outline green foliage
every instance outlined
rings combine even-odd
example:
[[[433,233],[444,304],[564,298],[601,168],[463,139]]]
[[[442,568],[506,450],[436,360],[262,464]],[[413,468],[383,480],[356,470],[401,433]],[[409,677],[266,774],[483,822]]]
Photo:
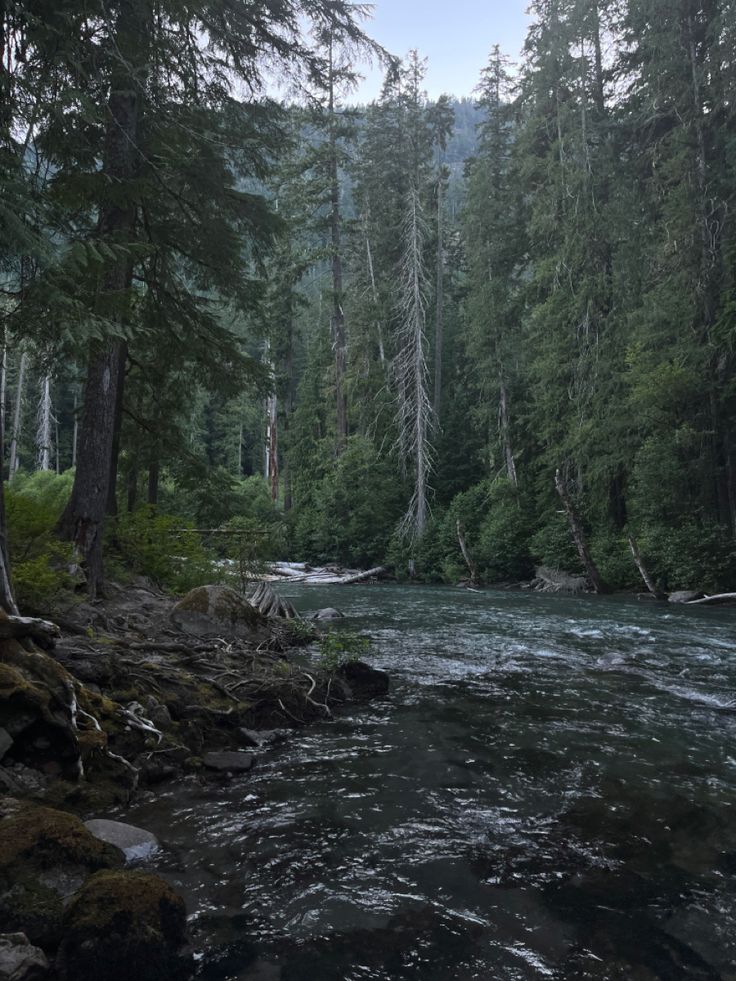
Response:
[[[49,472],[39,472],[31,475],[18,474],[6,492],[6,516],[11,567],[16,598],[21,608],[25,606],[40,611],[52,605],[71,584],[69,569],[72,564],[72,548],[55,537],[54,529],[67,500],[71,485],[70,474],[59,475]]]
[[[371,649],[371,642],[369,638],[355,632],[337,629],[327,632],[319,640],[319,659],[321,668],[329,672],[334,672],[344,665],[358,660],[365,656]]]
[[[116,552],[128,570],[148,577],[160,585],[181,594],[195,587],[211,582],[214,577],[214,556],[204,548],[200,535],[194,530],[191,524],[177,517],[161,514],[155,507],[145,507],[136,511],[119,516],[109,530],[108,548]]]
[[[360,567],[368,567],[382,561],[385,556],[391,534],[401,515],[401,491],[390,461],[380,455],[370,440],[357,436],[350,439],[346,449],[332,468],[313,488],[310,500],[298,508],[294,517],[294,543],[298,553],[311,561],[335,561]]]

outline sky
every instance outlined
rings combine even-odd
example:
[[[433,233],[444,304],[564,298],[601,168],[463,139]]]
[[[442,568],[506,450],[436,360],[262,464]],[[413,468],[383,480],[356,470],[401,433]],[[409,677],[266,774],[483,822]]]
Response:
[[[488,59],[492,46],[497,43],[514,62],[518,60],[530,19],[526,14],[528,0],[374,0],[373,18],[365,24],[366,33],[380,43],[392,54],[403,56],[412,48],[417,48],[421,56],[429,58],[426,88],[432,99],[444,93],[459,96],[470,96]],[[381,72],[363,67],[360,72],[366,76],[355,101],[368,102],[380,94]]]

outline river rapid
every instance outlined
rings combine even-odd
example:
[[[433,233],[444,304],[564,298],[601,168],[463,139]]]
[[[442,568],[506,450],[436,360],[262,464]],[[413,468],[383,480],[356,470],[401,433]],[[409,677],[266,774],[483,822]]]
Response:
[[[550,597],[519,592],[472,593],[457,589],[389,586],[330,588],[291,585],[280,589],[303,612],[336,605],[348,615],[345,625],[370,632],[376,646],[370,662],[392,675],[391,695],[331,722],[302,729],[286,744],[263,753],[253,774],[225,785],[175,787],[137,805],[123,818],[156,832],[167,847],[156,866],[188,900],[201,977],[207,981],[528,981],[547,978],[635,981],[736,978],[736,610],[680,608],[626,599]]]

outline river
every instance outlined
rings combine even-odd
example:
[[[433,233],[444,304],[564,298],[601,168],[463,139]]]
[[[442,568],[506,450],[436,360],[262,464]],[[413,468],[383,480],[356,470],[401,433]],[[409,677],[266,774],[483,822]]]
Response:
[[[188,899],[202,978],[208,981],[528,981],[547,978],[633,981],[736,978],[736,610],[688,609],[626,599],[550,597],[519,592],[474,593],[447,588],[283,586],[282,591],[301,611],[339,605],[351,628],[368,630],[376,645],[370,661],[393,677],[390,697],[299,733],[285,745],[262,755],[253,774],[222,787],[179,786],[133,808],[125,819],[158,833],[168,847],[157,866]]]

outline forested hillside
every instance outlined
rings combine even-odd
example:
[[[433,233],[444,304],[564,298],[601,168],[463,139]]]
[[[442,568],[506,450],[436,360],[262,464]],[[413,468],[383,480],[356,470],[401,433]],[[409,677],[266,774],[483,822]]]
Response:
[[[512,65],[488,38],[490,57],[473,100],[427,99],[420,53],[395,60],[372,43],[365,8],[335,0],[266,4],[60,0],[52,9],[21,0],[0,5],[2,294],[2,431],[9,559],[21,600],[36,605],[71,583],[67,569],[75,556],[92,594],[103,588],[107,569],[134,568],[176,588],[188,584],[235,540],[251,561],[274,558],[388,567],[427,581],[521,581],[542,565],[590,575],[597,589],[634,587],[641,581],[629,547],[632,538],[659,588],[732,586],[736,576],[736,236],[736,4],[722,0],[536,0],[522,64]],[[369,58],[385,65],[385,83],[374,105],[354,107],[354,79]],[[289,99],[280,104],[266,95],[274,72],[289,82]],[[7,576],[0,601],[12,609]]]

